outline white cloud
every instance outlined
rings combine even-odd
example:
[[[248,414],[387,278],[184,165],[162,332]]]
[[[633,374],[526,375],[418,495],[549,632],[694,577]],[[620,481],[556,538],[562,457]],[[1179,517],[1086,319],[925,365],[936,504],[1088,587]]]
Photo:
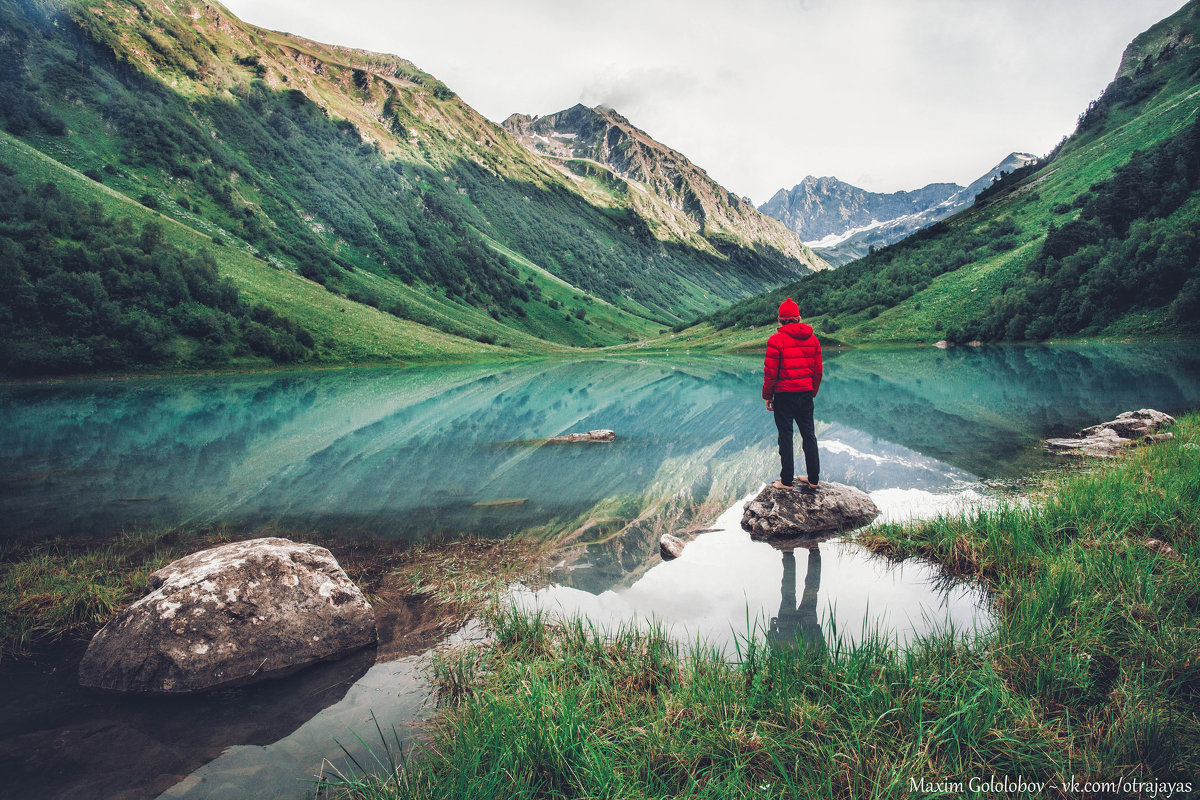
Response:
[[[1046,152],[1074,127],[1075,118],[1112,78],[1125,45],[1138,33],[1179,8],[1182,0],[991,0],[613,0],[601,5],[528,0],[444,0],[440,2],[341,0],[337,3],[301,3],[282,0],[228,0],[227,6],[246,21],[324,41],[399,54],[440,78],[483,114],[498,122],[514,112],[548,114],[580,102],[609,104],[653,136],[681,151],[729,188],[758,202],[809,174],[833,175],[877,192],[910,189],[935,181],[970,182],[1012,151]]]

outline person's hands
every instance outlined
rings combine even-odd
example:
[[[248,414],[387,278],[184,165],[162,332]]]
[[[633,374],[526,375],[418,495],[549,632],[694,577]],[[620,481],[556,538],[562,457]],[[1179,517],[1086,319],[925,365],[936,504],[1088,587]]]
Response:
[[[773,411],[773,404],[772,400],[769,399],[765,401],[766,403],[766,410],[771,411]]]

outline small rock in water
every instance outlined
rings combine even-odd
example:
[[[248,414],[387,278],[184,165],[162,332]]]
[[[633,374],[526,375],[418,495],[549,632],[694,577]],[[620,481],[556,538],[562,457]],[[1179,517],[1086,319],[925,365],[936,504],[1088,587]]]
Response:
[[[1083,429],[1071,437],[1046,439],[1045,444],[1050,450],[1062,453],[1106,457],[1113,457],[1128,447],[1143,443],[1157,443],[1170,440],[1172,433],[1156,433],[1162,426],[1176,422],[1173,417],[1153,409],[1142,409],[1122,413],[1113,420]]]
[[[837,483],[823,482],[818,488],[777,489],[769,485],[745,505],[741,525],[754,539],[771,540],[821,537],[864,526],[874,520],[881,512],[866,493],[856,488]]]
[[[684,548],[685,544],[681,539],[670,534],[663,534],[660,539],[660,554],[664,560],[672,560],[681,556]]]
[[[1118,415],[1114,420],[1084,429],[1079,434],[1084,436],[1091,435],[1105,429],[1114,430],[1123,438],[1132,439],[1151,434],[1155,432],[1164,425],[1173,424],[1176,420],[1171,416],[1153,409],[1141,409],[1136,411],[1128,411]]]
[[[318,661],[336,659],[377,642],[376,622],[371,606],[327,549],[274,537],[221,545],[181,558],[150,575],[149,593],[119,614],[94,636],[79,666],[79,681],[82,686],[117,691],[178,694],[241,685],[289,673]]]

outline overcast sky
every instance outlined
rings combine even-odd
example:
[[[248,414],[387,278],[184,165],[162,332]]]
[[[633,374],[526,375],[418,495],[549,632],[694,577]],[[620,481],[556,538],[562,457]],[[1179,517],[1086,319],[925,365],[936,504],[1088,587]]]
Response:
[[[1134,36],[1181,7],[1184,0],[609,0],[584,4],[565,0],[379,0],[223,0],[230,10],[249,23],[326,42],[397,54],[439,78],[482,114],[498,123],[514,112],[545,115],[578,103],[610,105],[658,140],[680,151],[727,188],[760,203],[809,175],[831,175],[868,190],[891,192],[945,180],[966,185],[1014,150],[1044,154],[1074,128],[1076,117],[1113,77],[1124,48]]]

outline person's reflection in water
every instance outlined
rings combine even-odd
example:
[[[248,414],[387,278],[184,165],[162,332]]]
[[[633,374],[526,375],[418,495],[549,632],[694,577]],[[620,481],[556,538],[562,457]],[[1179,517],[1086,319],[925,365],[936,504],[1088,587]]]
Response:
[[[771,620],[769,640],[773,647],[795,649],[803,648],[807,652],[818,652],[824,649],[825,642],[817,611],[817,598],[820,584],[821,558],[818,545],[815,543],[808,547],[808,561],[803,593],[800,603],[796,604],[796,562],[793,551],[783,552],[782,598],[778,616]]]

